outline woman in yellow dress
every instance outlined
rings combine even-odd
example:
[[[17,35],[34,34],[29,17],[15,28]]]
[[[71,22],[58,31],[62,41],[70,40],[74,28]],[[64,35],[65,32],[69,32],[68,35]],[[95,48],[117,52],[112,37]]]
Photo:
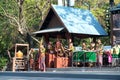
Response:
[[[39,69],[43,70],[45,72],[46,71],[45,58],[45,48],[43,44],[40,44],[39,51],[39,61],[40,65],[39,63]]]

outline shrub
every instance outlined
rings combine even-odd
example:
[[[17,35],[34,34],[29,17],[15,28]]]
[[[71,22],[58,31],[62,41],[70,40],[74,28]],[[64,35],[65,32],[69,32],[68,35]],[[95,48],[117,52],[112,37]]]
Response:
[[[0,57],[0,69],[1,71],[6,64],[7,62],[7,59],[4,57]]]

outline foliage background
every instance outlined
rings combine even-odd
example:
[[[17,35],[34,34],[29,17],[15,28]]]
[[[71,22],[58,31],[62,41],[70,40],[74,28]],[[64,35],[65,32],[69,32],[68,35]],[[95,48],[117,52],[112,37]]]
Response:
[[[6,60],[2,59],[7,57],[8,56],[6,50],[7,50],[11,47],[16,43],[27,43],[26,37],[26,33],[29,33],[39,30],[39,26],[42,21],[42,17],[43,19],[49,7],[49,3],[47,2],[50,0],[1,0],[0,3],[0,64],[3,63],[3,65],[0,65],[1,66],[5,65]],[[105,18],[106,14],[106,10],[109,9],[110,5],[109,4],[109,0],[76,0],[75,3],[75,7],[79,8],[88,9],[91,11],[101,24],[105,29],[106,31],[110,31],[109,30],[108,26],[106,26],[106,22]],[[102,38],[102,43],[103,41],[105,45],[110,45],[109,35],[108,37]],[[79,39],[76,39],[75,42],[76,45],[80,45],[81,43]],[[19,28],[20,28],[24,31],[26,31],[27,32],[23,34],[22,35],[20,30],[19,32]],[[51,0],[51,3],[56,4],[57,4],[57,0]],[[114,0],[116,5],[120,3],[120,0]],[[89,44],[90,39],[85,39]],[[20,23],[20,27],[17,23],[17,22]],[[14,18],[18,21],[15,21],[13,18]],[[22,5],[21,2],[23,1],[24,1]],[[20,10],[21,7],[21,12]],[[8,16],[9,14],[9,18]],[[11,16],[12,18],[10,18]]]

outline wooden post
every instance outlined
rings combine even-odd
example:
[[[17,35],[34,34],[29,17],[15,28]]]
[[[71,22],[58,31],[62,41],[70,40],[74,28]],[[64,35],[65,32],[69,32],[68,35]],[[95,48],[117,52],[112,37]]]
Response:
[[[15,72],[15,60],[16,60],[14,56],[13,58],[13,62],[12,67],[12,71]]]
[[[45,43],[48,44],[49,42],[49,35],[47,34],[45,34],[44,39],[45,39]]]
[[[111,11],[110,16],[110,42],[113,47],[113,15]]]

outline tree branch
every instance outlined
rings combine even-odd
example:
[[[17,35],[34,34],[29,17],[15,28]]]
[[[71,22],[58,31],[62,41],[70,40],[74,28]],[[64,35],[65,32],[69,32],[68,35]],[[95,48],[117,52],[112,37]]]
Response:
[[[4,8],[0,6],[3,11],[5,16],[13,20],[17,23],[18,27],[20,27],[20,25],[16,18],[11,16],[6,12]]]
[[[15,20],[15,22],[17,25],[18,30],[22,35],[23,33],[23,29],[21,25],[17,19],[6,12],[4,8],[0,6],[1,9],[3,10],[4,14],[2,14],[10,19],[12,19],[14,22]],[[25,29],[24,31],[26,31]]]
[[[9,20],[10,24],[16,27],[18,26],[10,21],[12,20]]]
[[[31,36],[36,42],[40,43],[40,41],[35,38],[36,37]]]

